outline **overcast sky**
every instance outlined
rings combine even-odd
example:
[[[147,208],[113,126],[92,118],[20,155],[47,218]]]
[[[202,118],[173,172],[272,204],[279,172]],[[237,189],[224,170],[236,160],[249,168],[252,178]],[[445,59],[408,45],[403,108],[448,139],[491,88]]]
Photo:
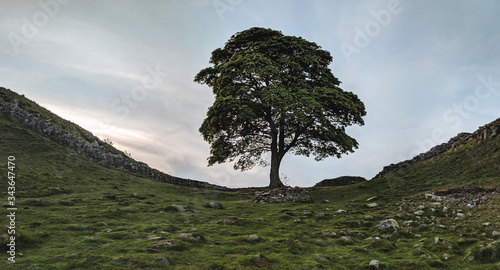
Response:
[[[194,76],[207,65],[212,51],[224,45],[231,35],[255,26],[280,30],[286,35],[299,36],[316,43],[331,52],[334,59],[331,68],[344,90],[355,92],[367,107],[366,125],[348,128],[347,133],[359,141],[359,150],[340,159],[332,157],[317,163],[312,157],[286,156],[282,163],[281,172],[291,186],[311,186],[324,179],[346,175],[361,176],[370,179],[386,165],[410,158],[464,131],[470,132],[500,117],[500,1],[376,1],[288,0],[276,1],[252,0],[134,1],[44,0],[34,1],[2,0],[0,6],[0,85],[25,95],[50,110],[92,132],[102,139],[109,138],[117,148],[131,153],[134,158],[172,175],[233,187],[269,185],[269,168],[257,167],[247,172],[233,171],[231,163],[206,167],[209,147],[197,130],[214,99],[210,88],[193,82]]]

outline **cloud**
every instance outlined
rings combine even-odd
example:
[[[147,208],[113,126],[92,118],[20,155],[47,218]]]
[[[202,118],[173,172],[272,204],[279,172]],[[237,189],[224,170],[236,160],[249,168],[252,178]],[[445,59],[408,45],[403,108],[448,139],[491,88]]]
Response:
[[[231,186],[263,186],[268,184],[268,168],[259,168],[243,173],[233,170],[230,163],[206,168],[209,146],[198,133],[198,128],[214,98],[209,87],[192,82],[195,74],[207,66],[211,51],[224,45],[230,36],[253,26],[268,27],[315,42],[333,54],[332,72],[343,82],[342,89],[358,94],[367,107],[366,126],[348,128],[348,133],[359,141],[360,147],[356,152],[340,159],[332,158],[317,163],[311,158],[291,156],[285,158],[281,172],[289,177],[291,185],[312,186],[318,181],[343,175],[358,175],[371,178],[387,164],[410,158],[428,138],[437,144],[462,131],[470,131],[499,117],[500,88],[474,105],[475,90],[480,84],[479,75],[500,82],[500,58],[496,53],[500,41],[499,18],[500,4],[495,1],[470,2],[466,1],[383,1],[379,2],[313,1],[220,1],[229,5],[222,18],[211,0],[198,1],[150,1],[146,4],[135,1],[108,2],[96,1],[71,1],[63,7],[13,56],[8,33],[22,33],[23,18],[29,19],[42,10],[37,1],[7,1],[1,9],[0,30],[0,85],[21,93],[103,138],[109,138],[121,149],[132,153],[133,157],[174,175]],[[366,32],[367,26],[374,32],[376,22],[380,23],[378,32],[369,36],[369,42],[348,60],[341,46],[342,42],[353,44],[359,29]],[[394,2],[400,4],[401,12],[391,14],[389,23],[384,25],[374,17]],[[157,66],[165,75],[159,83],[142,91],[144,81]],[[468,105],[467,117],[457,116],[456,105],[464,108]],[[433,139],[433,131],[444,130],[438,141]]]

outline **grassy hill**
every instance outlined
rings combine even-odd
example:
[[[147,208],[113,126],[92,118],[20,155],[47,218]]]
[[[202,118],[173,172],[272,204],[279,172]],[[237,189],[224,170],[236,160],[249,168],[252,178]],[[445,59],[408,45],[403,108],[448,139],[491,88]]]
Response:
[[[258,204],[252,202],[253,191],[224,192],[176,186],[145,178],[99,164],[5,118],[0,116],[0,173],[4,180],[0,182],[0,200],[5,208],[0,218],[0,269],[310,269],[370,269],[369,264],[372,260],[380,260],[380,269],[500,269],[500,196],[495,196],[500,190],[500,136],[494,134],[486,139],[472,140],[434,158],[375,180],[349,186],[312,188],[314,203]],[[15,223],[16,250],[15,264],[8,261],[8,206],[8,156],[15,156],[15,204],[17,208]],[[394,219],[399,225],[399,229],[382,231],[375,226],[386,219]],[[51,119],[58,117],[25,99],[23,105]],[[60,126],[72,134],[86,134],[78,127],[60,118]],[[222,209],[208,207],[211,201],[221,202]],[[0,92],[2,98],[13,94]]]

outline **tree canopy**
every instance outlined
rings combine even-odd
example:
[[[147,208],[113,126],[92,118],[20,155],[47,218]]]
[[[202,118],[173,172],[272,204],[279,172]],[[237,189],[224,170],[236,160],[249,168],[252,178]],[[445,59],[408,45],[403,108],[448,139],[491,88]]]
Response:
[[[207,112],[207,116],[199,129],[205,140],[210,143],[211,148],[208,165],[236,160],[234,169],[247,170],[258,164],[268,166],[269,162],[264,157],[264,153],[271,152],[270,188],[283,186],[279,176],[279,168],[284,155],[289,152],[296,155],[313,156],[318,161],[331,156],[340,158],[342,154],[352,152],[359,146],[355,139],[346,134],[345,127],[355,124],[364,125],[362,117],[366,115],[365,106],[354,93],[342,90],[339,86],[341,82],[333,75],[329,67],[333,59],[329,52],[319,46],[300,37],[282,35],[280,31],[263,28],[251,28],[233,35],[224,46],[213,51],[210,60],[211,66],[200,71],[195,77],[195,82],[206,84],[212,89],[216,99]]]

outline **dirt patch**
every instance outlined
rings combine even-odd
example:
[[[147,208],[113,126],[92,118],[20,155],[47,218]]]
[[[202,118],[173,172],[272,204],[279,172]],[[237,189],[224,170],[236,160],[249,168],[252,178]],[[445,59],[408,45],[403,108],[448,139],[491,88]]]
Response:
[[[500,193],[500,188],[490,187],[475,187],[467,186],[465,187],[460,187],[443,190],[436,192],[435,195],[440,196],[443,201],[455,206],[462,207],[472,206],[476,206],[484,204],[493,199]]]

